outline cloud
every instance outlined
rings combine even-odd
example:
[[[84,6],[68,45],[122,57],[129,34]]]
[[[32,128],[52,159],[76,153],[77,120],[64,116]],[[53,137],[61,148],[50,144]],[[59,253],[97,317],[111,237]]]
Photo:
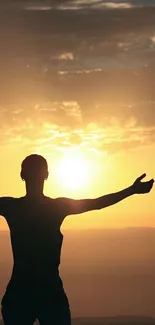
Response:
[[[73,53],[69,52],[67,53],[61,53],[63,54],[59,55],[58,60],[74,60],[74,56]]]
[[[2,125],[0,132],[1,146],[12,145],[24,146],[32,149],[38,152],[42,150],[46,153],[52,152],[53,150],[60,151],[64,150],[65,148],[78,146],[81,150],[88,151],[94,151],[94,154],[97,153],[107,152],[111,154],[115,154],[121,151],[135,150],[140,147],[144,147],[154,143],[155,137],[155,108],[155,102],[134,104],[125,106],[120,103],[114,104],[110,106],[97,105],[92,107],[91,111],[89,107],[89,120],[85,115],[85,110],[81,107],[79,103],[70,101],[71,102],[55,102],[44,105],[35,105],[34,109],[24,110],[15,108],[11,112],[7,109],[7,120],[6,117],[6,110],[1,113],[1,119],[6,122]]]
[[[118,2],[106,2],[98,1],[94,6],[94,8],[100,9],[104,8],[109,9],[128,9],[133,7],[133,5],[129,2],[120,2],[122,1]]]
[[[58,0],[60,1],[54,0],[44,0],[40,1],[38,0],[34,1],[28,0],[19,0],[11,1],[13,0],[8,0],[0,3],[0,6],[1,10],[19,10],[23,9],[29,11],[37,11],[35,12],[44,11],[50,11],[54,9],[65,10],[71,10],[92,9],[102,9],[106,10],[113,9],[111,10],[124,9],[129,9],[132,7],[145,7],[154,6],[154,0],[130,0],[126,1],[122,0],[114,0],[110,1],[104,0]]]
[[[155,43],[155,36],[154,34],[151,38],[152,43]]]
[[[96,72],[100,72],[103,70],[101,69],[97,68],[99,69],[92,69],[76,70],[62,70],[58,71],[58,74],[62,76],[64,75],[68,75],[69,73],[69,75],[88,74]]]
[[[36,6],[32,5],[33,6],[27,6],[26,5],[25,10],[32,11],[45,11],[52,10],[52,6],[46,6],[40,5]]]
[[[7,2],[7,10],[2,10],[0,14],[1,54],[0,66],[2,71],[0,81],[1,128],[0,133],[1,145],[14,144],[28,146],[35,148],[42,146],[46,149],[60,150],[68,146],[77,145],[83,148],[100,152],[106,150],[112,153],[122,150],[128,150],[153,143],[155,134],[155,100],[154,91],[155,57],[154,37],[155,23],[155,10],[153,1],[96,1],[65,1],[59,1],[59,9],[57,1],[23,1]],[[6,5],[1,5],[4,9]]]
[[[125,58],[133,60],[135,55],[139,60],[139,52],[143,53],[143,60],[152,53],[152,58],[154,54],[151,45],[153,41],[155,22],[154,18],[155,10],[154,6],[150,3],[146,10],[144,6],[147,2],[142,1],[140,7],[135,8],[133,4],[138,2],[130,2],[133,7],[128,10],[123,10],[119,8],[119,3],[126,6],[129,2],[123,2],[113,1],[108,4],[117,6],[117,10],[108,11],[94,8],[90,9],[77,10],[72,12],[69,10],[60,11],[55,9],[51,10],[31,11],[25,13],[23,19],[20,10],[11,13],[1,12],[1,30],[3,30],[2,47],[2,58],[5,62],[7,57],[11,60],[18,58],[25,59],[25,65],[30,60],[36,58],[38,61],[40,57],[45,56],[48,64],[52,64],[49,58],[60,58],[67,54],[68,61],[74,57],[77,59],[91,59],[90,66],[96,61],[103,65],[111,64],[108,58],[113,58],[116,63],[121,62],[125,62]],[[108,3],[104,1],[88,1],[87,4],[97,3],[104,6]],[[78,63],[82,65],[87,64],[87,61]],[[48,2],[45,2],[46,5],[39,8],[46,8]],[[72,3],[74,1],[65,2],[63,4]],[[102,68],[98,66],[88,68]],[[53,59],[53,66],[56,63]],[[50,2],[54,4],[57,2]],[[140,5],[140,1],[137,3]]]
[[[34,1],[36,2],[30,1],[24,1],[22,2],[16,1],[15,4],[22,5],[27,10],[38,11],[42,11],[51,10],[55,8],[59,9],[60,10],[73,10],[88,9],[86,8],[93,9],[129,9],[133,7],[138,7],[143,6],[141,7],[148,6],[153,6],[154,4],[153,0],[147,0],[149,1],[144,0],[134,1],[136,0],[131,1],[117,0],[110,1],[104,0],[58,0],[60,1],[52,0],[45,0],[43,1]]]
[[[77,121],[81,122],[82,120],[82,116],[79,104],[76,102],[63,102],[61,108],[62,106],[62,109],[66,112],[67,116],[70,116],[77,120]]]

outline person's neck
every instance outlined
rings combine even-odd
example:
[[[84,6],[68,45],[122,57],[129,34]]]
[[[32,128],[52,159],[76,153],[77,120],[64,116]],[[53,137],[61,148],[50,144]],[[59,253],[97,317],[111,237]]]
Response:
[[[26,182],[26,197],[29,198],[35,199],[36,197],[36,199],[39,198],[37,199],[44,197],[43,190],[43,183],[37,182],[36,184],[32,184],[28,182]]]
[[[43,192],[31,192],[27,191],[25,196],[26,198],[35,199],[43,198],[44,196]]]

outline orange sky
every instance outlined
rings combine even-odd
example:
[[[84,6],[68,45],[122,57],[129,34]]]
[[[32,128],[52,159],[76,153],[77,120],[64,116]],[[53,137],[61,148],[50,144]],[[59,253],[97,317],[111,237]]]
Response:
[[[65,159],[63,153],[58,153],[54,152],[47,156],[50,174],[48,180],[45,184],[45,189],[44,193],[52,197],[63,196],[74,198],[91,198],[103,195],[112,192],[120,190],[130,185],[134,179],[144,172],[146,172],[149,178],[154,176],[154,166],[152,156],[152,151],[155,151],[155,145],[140,149],[129,152],[123,152],[116,155],[112,155],[101,152],[90,152],[87,150],[83,151],[79,149],[65,150]],[[154,200],[154,189],[152,192],[146,195],[135,195],[112,207],[99,211],[94,211],[79,215],[72,216],[68,216],[63,223],[63,228],[92,228],[110,227],[155,226],[154,215],[155,211]],[[12,144],[4,148],[3,153],[3,157],[1,157],[0,173],[1,185],[0,195],[18,197],[25,194],[24,184],[19,177],[20,168],[20,164],[22,160],[29,152],[25,150],[19,152],[17,146]],[[74,154],[70,168],[70,175],[68,170],[66,170],[67,156],[68,154],[68,163],[70,163],[69,151]],[[6,223],[2,217],[0,220],[0,229],[6,229]],[[81,158],[78,170],[78,164],[73,164]],[[67,178],[63,176],[63,172],[68,174]],[[44,146],[41,152],[46,157],[44,153]],[[82,175],[84,171],[86,175]]]
[[[21,163],[25,156],[32,153],[42,153],[48,161],[50,174],[49,179],[45,185],[45,194],[53,197],[62,196],[82,198],[94,197],[120,190],[129,185],[140,175],[146,171],[148,178],[154,177],[155,148],[154,142],[155,134],[155,101],[154,86],[155,64],[155,27],[154,12],[155,8],[152,1],[147,0],[133,1],[100,1],[96,0],[70,1],[46,1],[45,7],[38,1],[34,2],[29,0],[21,1],[16,0],[1,4],[0,16],[2,47],[0,58],[1,73],[0,78],[0,118],[1,122],[0,137],[0,196],[20,196],[24,194],[24,185],[19,176]],[[69,216],[64,222],[63,227],[116,227],[139,226],[155,226],[154,215],[154,189],[149,195],[132,197],[114,206],[101,211],[96,211],[78,216]],[[2,217],[0,223],[0,229],[6,229],[7,225]]]

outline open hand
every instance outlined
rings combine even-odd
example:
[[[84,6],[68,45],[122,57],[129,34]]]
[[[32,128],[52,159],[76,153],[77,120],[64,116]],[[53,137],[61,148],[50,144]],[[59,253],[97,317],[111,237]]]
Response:
[[[145,176],[146,178],[146,174],[144,174],[142,175],[136,179],[137,180],[133,183],[132,187],[133,186],[134,193],[141,194],[145,193],[149,193],[151,190],[153,186],[154,180],[155,179],[148,180],[150,181],[142,182],[141,181]]]

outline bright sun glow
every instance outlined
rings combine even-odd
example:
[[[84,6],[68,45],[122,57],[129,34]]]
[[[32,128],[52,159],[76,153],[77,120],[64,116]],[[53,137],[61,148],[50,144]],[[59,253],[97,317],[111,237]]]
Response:
[[[57,169],[58,177],[63,187],[65,187],[69,189],[78,189],[84,185],[85,185],[88,179],[88,163],[83,155],[75,150],[70,150],[65,153],[62,160],[59,165]]]

